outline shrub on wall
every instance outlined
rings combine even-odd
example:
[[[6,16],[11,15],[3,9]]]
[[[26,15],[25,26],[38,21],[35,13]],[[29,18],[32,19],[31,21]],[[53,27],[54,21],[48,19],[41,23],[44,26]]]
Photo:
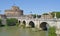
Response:
[[[14,18],[9,18],[11,19],[6,19],[7,23],[7,25],[12,25],[10,26],[15,25],[16,25],[17,22],[18,24],[18,20]]]

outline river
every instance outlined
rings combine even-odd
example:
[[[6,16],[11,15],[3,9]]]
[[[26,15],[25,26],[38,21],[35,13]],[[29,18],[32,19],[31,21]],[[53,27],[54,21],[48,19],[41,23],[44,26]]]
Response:
[[[45,36],[46,35],[46,31],[37,31],[37,29],[33,28],[22,28],[14,26],[9,26],[11,27],[0,27],[0,36]]]

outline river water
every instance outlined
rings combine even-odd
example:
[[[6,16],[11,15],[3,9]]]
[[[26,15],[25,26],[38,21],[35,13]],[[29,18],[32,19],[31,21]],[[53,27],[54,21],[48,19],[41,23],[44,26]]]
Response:
[[[10,26],[12,27],[0,27],[0,36],[45,36],[46,35],[46,31],[38,31],[37,29],[33,28],[22,28],[14,26]]]

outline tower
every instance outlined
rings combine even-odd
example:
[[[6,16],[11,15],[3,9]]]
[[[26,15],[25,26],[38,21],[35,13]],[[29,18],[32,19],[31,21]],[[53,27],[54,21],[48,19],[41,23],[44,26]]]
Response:
[[[8,17],[18,17],[22,15],[23,15],[23,10],[19,9],[19,7],[17,6],[12,6],[11,9],[7,10],[5,10],[5,15]]]

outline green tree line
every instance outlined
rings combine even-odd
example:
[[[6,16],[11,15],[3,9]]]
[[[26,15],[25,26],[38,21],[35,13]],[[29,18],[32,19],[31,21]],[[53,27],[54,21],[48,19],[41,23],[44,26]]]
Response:
[[[18,23],[18,19],[14,18],[7,18],[6,21],[6,25],[8,26],[12,26],[20,24]],[[1,18],[0,20],[0,27],[3,26],[2,22],[3,22]]]
[[[56,17],[59,18],[60,18],[60,12],[56,12],[51,12],[51,14],[54,18],[55,14],[56,13]],[[43,15],[48,15],[48,13],[43,13]]]
[[[6,19],[7,25],[16,25],[17,22],[18,24],[18,20],[14,18],[9,18],[11,19]]]

